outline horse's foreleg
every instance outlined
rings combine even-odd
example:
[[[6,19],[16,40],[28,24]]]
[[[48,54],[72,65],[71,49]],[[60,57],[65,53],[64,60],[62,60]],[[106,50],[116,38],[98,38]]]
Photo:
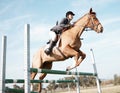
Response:
[[[77,51],[73,49],[72,50],[72,46],[71,48],[68,44],[68,46],[66,46],[63,52],[66,56],[74,56],[75,62],[77,62],[73,65],[68,67],[66,70],[70,70],[76,67],[76,65],[78,62],[79,56],[80,58],[80,53]]]
[[[79,52],[80,56],[76,64],[76,66],[79,66],[82,61],[86,58],[86,54],[80,50]]]
[[[73,64],[73,65],[68,67],[67,70],[70,70],[75,68],[80,65],[81,62],[86,58],[86,54],[81,51],[79,51],[79,58],[78,56],[74,56],[75,64]],[[76,62],[76,60],[77,60],[77,61]]]
[[[30,79],[33,80],[34,80],[35,77],[37,73],[31,72],[31,74]],[[33,84],[31,84],[31,91],[33,91]]]

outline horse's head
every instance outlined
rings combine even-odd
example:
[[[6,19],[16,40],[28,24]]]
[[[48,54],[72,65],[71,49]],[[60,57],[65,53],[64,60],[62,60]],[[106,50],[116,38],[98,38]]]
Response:
[[[88,20],[89,20],[87,25],[85,26],[89,28],[90,28],[98,33],[102,33],[103,31],[103,27],[96,16],[96,13],[92,11],[92,8],[91,8],[88,14]]]

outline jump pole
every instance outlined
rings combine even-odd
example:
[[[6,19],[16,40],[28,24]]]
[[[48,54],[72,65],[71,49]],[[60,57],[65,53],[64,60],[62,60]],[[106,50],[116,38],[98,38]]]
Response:
[[[30,25],[29,24],[25,24],[24,33],[24,72],[25,86],[25,92],[23,93],[30,93]]]
[[[76,72],[77,72],[76,78],[77,82],[76,83],[77,93],[80,93],[80,87],[79,78],[79,74],[77,70],[77,66],[76,68]]]
[[[7,36],[3,36],[2,39],[2,46],[1,59],[1,67],[0,80],[0,93],[5,93],[5,79],[6,75],[5,77],[6,72],[5,74],[6,70],[6,52],[7,48],[6,50],[7,46]]]
[[[94,73],[97,74],[96,77],[95,75],[97,85],[98,93],[102,93],[99,81],[98,75],[96,66],[95,59],[92,47],[90,50],[91,52],[92,63],[93,65]]]

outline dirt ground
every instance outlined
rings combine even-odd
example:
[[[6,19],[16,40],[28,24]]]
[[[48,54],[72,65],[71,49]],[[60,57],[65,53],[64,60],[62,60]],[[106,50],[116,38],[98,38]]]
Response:
[[[102,87],[101,90],[102,88],[102,93],[120,93],[120,85],[118,86],[102,86]],[[86,88],[88,89],[85,88],[83,89],[82,90],[81,88],[80,93],[97,93],[97,88]],[[60,92],[57,91],[53,93],[78,93],[76,91],[72,91]]]

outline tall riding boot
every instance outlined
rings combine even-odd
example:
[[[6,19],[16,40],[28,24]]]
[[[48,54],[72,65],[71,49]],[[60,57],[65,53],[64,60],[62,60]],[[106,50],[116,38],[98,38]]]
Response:
[[[57,42],[55,41],[53,41],[51,40],[48,48],[47,49],[46,48],[44,52],[48,55],[52,52],[53,47],[55,46]]]

